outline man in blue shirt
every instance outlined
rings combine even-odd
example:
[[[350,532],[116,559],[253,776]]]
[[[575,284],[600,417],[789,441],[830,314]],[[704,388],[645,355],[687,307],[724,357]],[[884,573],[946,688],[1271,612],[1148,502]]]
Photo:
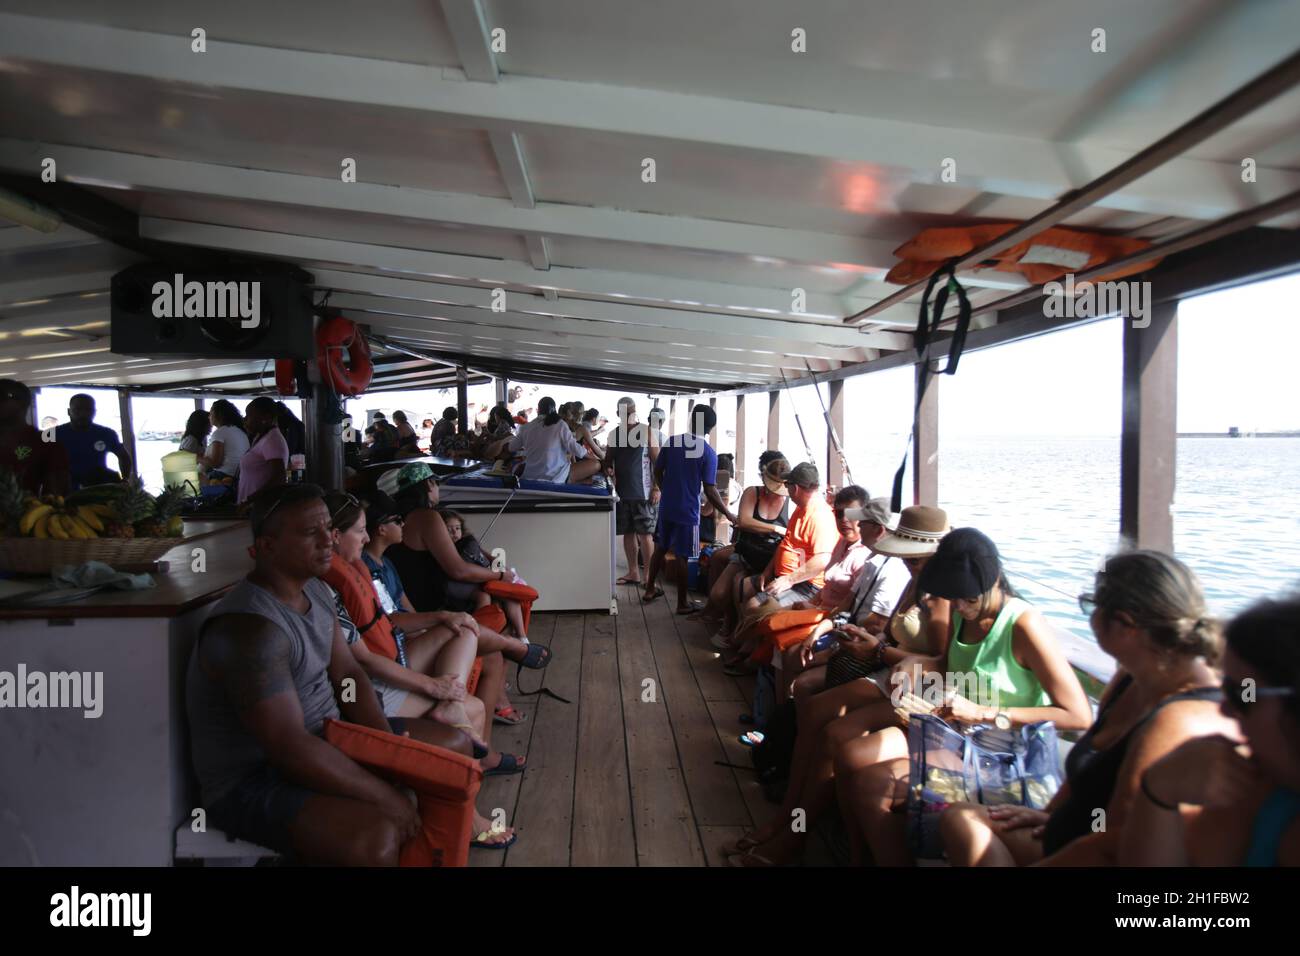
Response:
[[[699,607],[688,599],[688,560],[698,554],[701,488],[717,512],[735,524],[736,519],[716,490],[717,454],[704,437],[716,426],[716,413],[709,405],[699,404],[691,411],[691,434],[675,435],[661,448],[654,469],[654,480],[661,493],[655,539],[656,545],[649,569],[643,601],[648,602],[665,593],[654,584],[666,561],[672,559],[672,575],[678,591],[677,608],[679,614],[690,613]]]
[[[68,455],[72,489],[119,479],[106,465],[106,454],[112,452],[117,458],[121,478],[130,478],[134,463],[113,429],[93,423],[96,407],[94,399],[88,394],[78,394],[71,397],[68,412],[70,422],[55,427],[55,439]]]

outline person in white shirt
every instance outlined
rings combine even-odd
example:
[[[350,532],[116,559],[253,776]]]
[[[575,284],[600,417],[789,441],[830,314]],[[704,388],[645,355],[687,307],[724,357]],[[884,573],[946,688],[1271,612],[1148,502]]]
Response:
[[[213,403],[210,416],[214,429],[208,444],[207,450],[200,463],[206,467],[209,478],[235,477],[238,473],[240,461],[251,445],[244,428],[243,419],[234,405],[227,400],[222,399]]]
[[[521,453],[525,462],[523,478],[556,483],[578,484],[586,481],[600,469],[602,463],[593,457],[588,459],[587,450],[575,440],[572,431],[557,413],[555,400],[547,395],[538,402],[538,418],[520,428],[507,446],[510,451]]]

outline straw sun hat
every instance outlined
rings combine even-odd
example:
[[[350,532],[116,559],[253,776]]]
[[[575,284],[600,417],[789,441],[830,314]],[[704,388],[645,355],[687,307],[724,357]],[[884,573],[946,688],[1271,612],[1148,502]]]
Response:
[[[941,540],[949,530],[947,515],[942,509],[926,506],[911,506],[902,510],[896,527],[890,530],[871,547],[874,552],[888,556],[907,557],[919,557],[933,555],[937,549]]]

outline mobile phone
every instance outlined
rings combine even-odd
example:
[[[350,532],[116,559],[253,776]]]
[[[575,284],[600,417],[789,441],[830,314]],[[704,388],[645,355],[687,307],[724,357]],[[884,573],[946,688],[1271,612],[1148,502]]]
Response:
[[[812,646],[813,653],[821,652],[833,648],[848,637],[843,631],[837,630],[833,630],[824,634],[815,640]]]

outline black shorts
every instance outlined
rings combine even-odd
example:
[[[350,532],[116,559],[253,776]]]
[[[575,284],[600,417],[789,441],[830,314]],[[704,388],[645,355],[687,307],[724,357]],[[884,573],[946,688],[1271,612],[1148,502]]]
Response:
[[[628,500],[618,499],[616,506],[616,534],[623,535],[632,533],[643,534],[652,534],[655,530],[658,507],[645,500]]]
[[[287,855],[293,855],[290,827],[308,800],[319,794],[286,779],[271,764],[265,764],[246,777],[224,796],[206,808],[209,822],[230,836],[249,841]],[[392,734],[403,735],[406,729],[405,718],[388,718]]]
[[[449,580],[446,586],[446,591],[443,605],[440,610],[471,613],[479,607],[478,595],[480,590],[479,585],[469,582],[464,582]]]

